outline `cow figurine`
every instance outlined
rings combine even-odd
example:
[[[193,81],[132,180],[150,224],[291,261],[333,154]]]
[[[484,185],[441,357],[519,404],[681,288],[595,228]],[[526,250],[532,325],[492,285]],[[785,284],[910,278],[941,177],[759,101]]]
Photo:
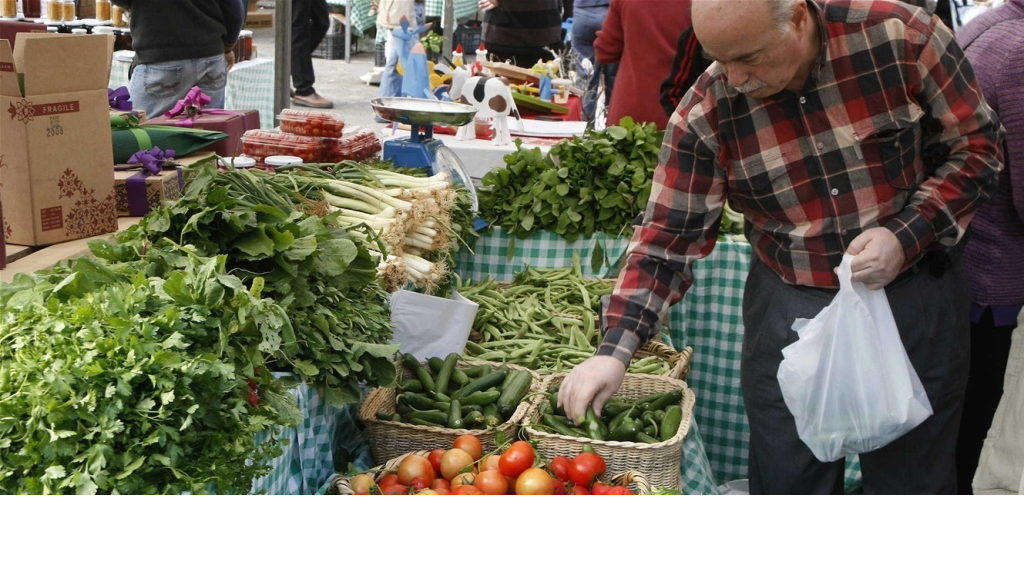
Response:
[[[515,104],[509,84],[506,79],[498,77],[471,76],[471,72],[465,68],[456,68],[452,73],[452,82],[449,94],[454,102],[470,105],[477,109],[476,118],[492,118],[494,131],[492,144],[497,145],[507,144],[512,141],[507,120],[509,114],[514,115],[517,121],[517,129],[523,130],[522,120]],[[475,125],[471,122],[459,128],[456,137],[459,140],[475,139]]]

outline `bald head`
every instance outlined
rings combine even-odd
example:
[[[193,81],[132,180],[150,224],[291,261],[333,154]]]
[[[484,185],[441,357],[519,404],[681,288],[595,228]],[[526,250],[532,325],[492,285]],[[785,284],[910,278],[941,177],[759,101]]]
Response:
[[[817,54],[814,40],[817,36],[817,28],[805,0],[695,0],[692,4],[692,27],[708,58],[717,61],[727,73],[729,83],[740,92],[763,98],[787,88],[796,89],[790,84],[797,84]]]

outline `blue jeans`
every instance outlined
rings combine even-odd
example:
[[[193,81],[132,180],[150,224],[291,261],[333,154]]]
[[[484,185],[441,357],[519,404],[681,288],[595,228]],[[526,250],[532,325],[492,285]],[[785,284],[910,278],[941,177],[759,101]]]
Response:
[[[397,73],[396,68],[399,58],[399,41],[391,34],[392,29],[384,28],[384,33],[386,37],[386,63],[380,79],[378,96],[382,98],[389,97],[401,97],[402,76]],[[410,23],[410,29],[423,25],[425,16],[425,5],[421,3],[415,3],[416,24]]]
[[[199,86],[205,94],[211,98],[210,108],[223,108],[227,81],[226,59],[222,54],[206,58],[162,62],[149,64],[140,64],[135,67],[128,86],[133,106],[137,109],[145,110],[147,117],[155,117],[169,110],[195,86]]]
[[[597,32],[601,29],[608,10],[608,5],[596,7],[574,7],[571,37],[573,50],[577,56],[577,62],[576,71],[578,75],[584,72],[579,64],[584,58],[589,59],[594,66],[594,71],[587,83],[582,104],[584,119],[589,120],[594,117],[601,75],[605,80],[605,102],[610,102],[618,64],[600,65],[596,62],[594,44]]]

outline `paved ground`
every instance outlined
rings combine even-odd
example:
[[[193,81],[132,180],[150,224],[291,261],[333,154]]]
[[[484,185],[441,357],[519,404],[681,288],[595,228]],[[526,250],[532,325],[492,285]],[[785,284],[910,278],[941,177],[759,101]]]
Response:
[[[351,63],[346,63],[343,58],[337,60],[313,59],[316,78],[315,87],[318,93],[334,102],[335,106],[333,111],[340,114],[349,126],[361,126],[374,128],[381,126],[373,121],[374,113],[368,102],[377,96],[378,87],[361,82],[359,77],[371,71],[374,63],[373,38],[359,38],[358,43],[359,51],[352,53]],[[272,59],[274,55],[274,28],[259,28],[254,30],[254,45],[259,57]]]

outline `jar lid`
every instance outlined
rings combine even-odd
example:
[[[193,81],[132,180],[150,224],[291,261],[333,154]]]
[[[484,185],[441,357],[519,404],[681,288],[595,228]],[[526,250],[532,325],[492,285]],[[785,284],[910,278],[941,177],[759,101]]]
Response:
[[[246,30],[242,29],[239,34],[243,37],[252,36],[253,36],[253,32],[250,30]]]
[[[264,159],[264,163],[269,166],[283,166],[291,164],[302,164],[303,162],[302,158],[296,156],[284,155],[276,155],[272,156],[269,156]]]
[[[219,164],[223,167],[246,168],[250,168],[256,165],[256,161],[254,158],[243,156],[238,157],[219,158]]]
[[[89,32],[87,29],[83,28],[76,28],[71,30],[72,35],[73,34],[88,34]]]
[[[93,28],[93,34],[113,34],[115,29],[111,26],[97,26]]]

